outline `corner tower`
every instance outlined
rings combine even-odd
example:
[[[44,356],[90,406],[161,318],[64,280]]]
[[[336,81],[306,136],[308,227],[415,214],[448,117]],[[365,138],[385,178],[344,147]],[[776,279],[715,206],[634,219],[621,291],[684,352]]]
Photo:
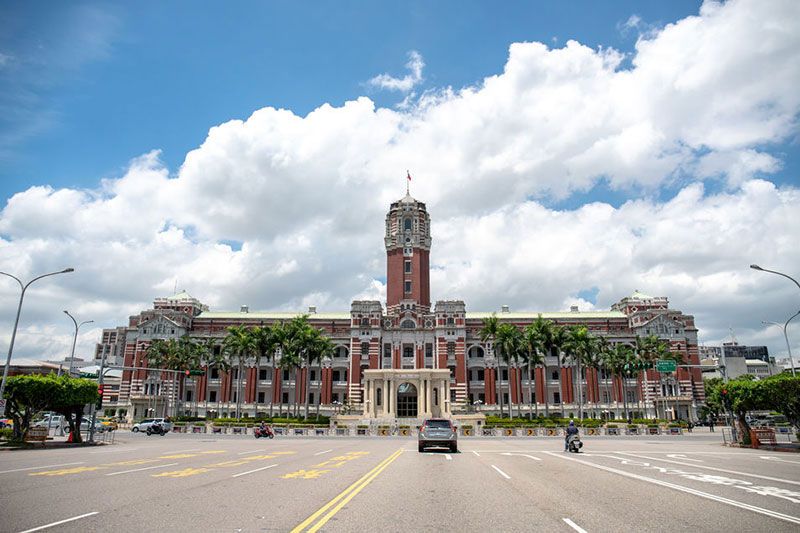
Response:
[[[387,252],[387,312],[396,311],[403,303],[417,306],[419,311],[427,313],[430,309],[430,294],[429,261],[431,241],[430,230],[430,218],[426,210],[425,204],[416,200],[407,193],[403,199],[392,203],[386,218],[385,244]]]

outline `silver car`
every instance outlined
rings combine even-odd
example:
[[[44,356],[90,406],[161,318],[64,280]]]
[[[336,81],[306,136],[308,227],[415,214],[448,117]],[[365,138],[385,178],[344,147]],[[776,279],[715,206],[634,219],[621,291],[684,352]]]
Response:
[[[156,422],[162,425],[168,432],[172,430],[172,423],[163,418],[149,418],[143,420],[138,423],[133,425],[131,429],[132,432],[146,432],[146,430]]]
[[[450,420],[446,419],[426,419],[420,428],[418,438],[418,451],[422,452],[428,447],[446,447],[453,453],[458,452],[457,439],[457,430]]]

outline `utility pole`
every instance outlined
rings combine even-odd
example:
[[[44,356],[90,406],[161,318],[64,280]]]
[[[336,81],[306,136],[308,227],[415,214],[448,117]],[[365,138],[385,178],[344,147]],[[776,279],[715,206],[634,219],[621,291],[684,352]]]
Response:
[[[99,401],[102,406],[102,394],[104,394],[104,378],[106,355],[106,350],[103,351],[98,377],[98,387],[101,395]],[[91,423],[89,431],[89,442],[94,443],[94,437],[96,418],[96,404],[93,404],[91,410]]]

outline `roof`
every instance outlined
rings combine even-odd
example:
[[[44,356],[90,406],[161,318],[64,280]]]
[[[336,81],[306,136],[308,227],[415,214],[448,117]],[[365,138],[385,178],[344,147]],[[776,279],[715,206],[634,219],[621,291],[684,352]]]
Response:
[[[511,312],[485,312],[482,311],[478,312],[466,312],[466,319],[482,319],[487,318],[494,314],[500,319],[535,319],[540,315],[545,319],[589,319],[593,318],[604,319],[627,319],[626,315],[619,311],[572,312],[537,312],[533,311]]]
[[[629,298],[632,299],[644,300],[647,299],[653,299],[653,297],[642,293],[637,289],[635,289],[633,293]]]
[[[306,315],[312,320],[335,320],[340,319],[345,320],[349,320],[351,316],[350,312],[320,312],[314,313],[302,312],[251,311],[247,312],[214,312],[204,311],[194,319],[196,320],[207,319],[238,319],[261,320],[288,320],[299,316]]]
[[[15,367],[41,367],[53,369],[57,369],[59,365],[44,360],[40,360],[25,358],[12,358],[10,366]]]
[[[168,300],[195,300],[195,298],[189,294],[189,293],[184,290],[179,293],[175,294],[171,296],[164,297],[163,299]]]

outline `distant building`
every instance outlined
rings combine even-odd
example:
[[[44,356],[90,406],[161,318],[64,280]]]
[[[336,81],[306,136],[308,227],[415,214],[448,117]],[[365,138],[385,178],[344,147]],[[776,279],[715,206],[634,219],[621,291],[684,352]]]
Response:
[[[743,375],[749,374],[761,379],[781,372],[781,368],[776,365],[774,360],[769,357],[767,346],[746,346],[733,342],[727,342],[720,346],[700,346],[699,351],[701,358],[701,365],[713,366],[717,368],[703,368],[703,378],[723,377],[721,366],[724,359],[728,379],[734,379]]]

